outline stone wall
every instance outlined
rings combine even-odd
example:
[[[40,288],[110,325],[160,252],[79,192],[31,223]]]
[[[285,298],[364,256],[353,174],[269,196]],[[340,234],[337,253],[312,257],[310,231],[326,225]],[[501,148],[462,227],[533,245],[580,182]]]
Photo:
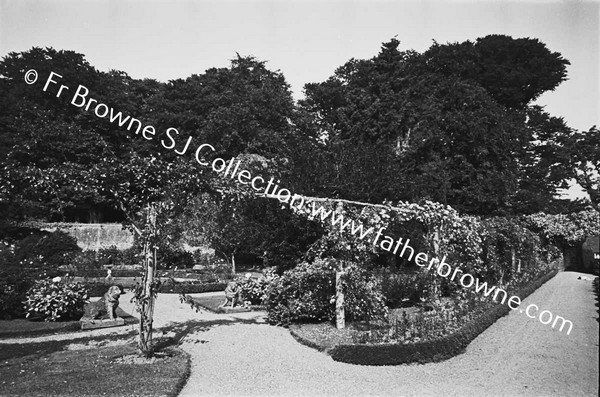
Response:
[[[76,238],[78,246],[85,250],[97,250],[101,248],[107,248],[114,245],[119,249],[126,249],[132,246],[134,241],[133,235],[130,231],[123,229],[121,224],[107,224],[63,223],[46,223],[41,225],[41,230],[53,231],[60,230]]]

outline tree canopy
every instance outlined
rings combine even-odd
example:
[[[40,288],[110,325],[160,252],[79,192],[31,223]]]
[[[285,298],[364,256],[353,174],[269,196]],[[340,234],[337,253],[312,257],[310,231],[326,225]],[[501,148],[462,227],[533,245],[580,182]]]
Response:
[[[336,182],[324,189],[324,195],[367,200],[401,199],[415,202],[427,199],[449,204],[462,211],[474,214],[498,214],[527,213],[552,206],[558,188],[563,187],[566,173],[565,162],[558,148],[572,132],[561,119],[552,117],[530,103],[542,93],[553,89],[566,78],[566,66],[570,63],[535,39],[513,39],[507,36],[491,35],[470,43],[436,44],[422,54],[412,51],[400,51],[397,38],[384,43],[379,54],[368,60],[351,60],[336,70],[334,75],[322,83],[310,83],[305,86],[306,98],[300,105],[314,116],[332,165],[341,163],[345,165],[343,174],[334,172]],[[358,156],[344,162],[350,147],[358,147],[370,156]],[[365,194],[365,179],[370,181],[370,195]],[[352,161],[361,166],[351,167]]]

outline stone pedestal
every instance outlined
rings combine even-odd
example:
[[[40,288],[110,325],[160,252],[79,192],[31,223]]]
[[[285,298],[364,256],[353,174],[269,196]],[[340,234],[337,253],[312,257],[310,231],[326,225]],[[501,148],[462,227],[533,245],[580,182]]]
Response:
[[[112,327],[121,326],[125,325],[125,320],[122,318],[117,318],[113,320],[107,319],[98,319],[94,320],[88,319],[81,319],[80,321],[81,325],[81,329],[84,330],[104,328]]]
[[[248,312],[252,311],[250,310],[252,309],[241,306],[237,306],[232,308],[230,306],[222,307],[223,306],[219,307],[219,312],[224,313],[233,313]]]

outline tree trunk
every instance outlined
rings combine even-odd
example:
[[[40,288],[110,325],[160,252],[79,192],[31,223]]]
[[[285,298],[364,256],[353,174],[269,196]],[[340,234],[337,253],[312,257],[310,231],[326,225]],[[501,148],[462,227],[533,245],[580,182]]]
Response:
[[[440,233],[441,226],[437,226],[434,230],[432,242],[433,250],[433,257],[438,259],[437,260],[438,267],[441,261]],[[432,301],[437,301],[441,294],[440,282],[440,278],[435,275],[435,272],[438,272],[436,267],[431,278],[432,289],[431,287],[432,293],[430,297]]]
[[[341,329],[345,328],[345,319],[344,298],[344,294],[343,290],[342,281],[343,270],[336,270],[335,276],[336,278],[335,282],[336,292],[336,328]]]
[[[147,238],[144,247],[144,268],[145,272],[143,280],[143,289],[139,304],[140,314],[138,347],[145,357],[151,357],[153,353],[152,338],[152,330],[155,295],[153,290],[154,286],[154,275],[156,267],[157,251],[156,246],[151,246],[151,239]],[[156,213],[154,208],[148,207],[148,223],[151,229],[151,234],[155,236],[156,228]]]
[[[236,270],[235,257],[235,253],[232,253],[231,259],[232,267],[232,273],[234,276],[235,278]]]

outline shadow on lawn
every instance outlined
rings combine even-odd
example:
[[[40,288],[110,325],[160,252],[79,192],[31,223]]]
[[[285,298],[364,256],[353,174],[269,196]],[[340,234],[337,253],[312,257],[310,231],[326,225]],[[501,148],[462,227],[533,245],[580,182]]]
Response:
[[[93,336],[73,339],[26,343],[14,343],[0,344],[0,361],[29,356],[36,357],[41,357],[59,351],[64,350],[68,345],[75,344],[87,344],[90,342],[124,341],[133,340],[137,335],[137,331],[133,331],[126,334]],[[216,326],[225,326],[239,324],[259,324],[262,322],[255,319],[226,318],[209,321],[192,320],[181,323],[173,323],[154,330],[154,351],[160,351],[168,347],[179,345],[188,334],[195,332],[205,332]],[[168,333],[174,333],[174,335],[164,336]],[[199,343],[205,343],[203,340]]]

